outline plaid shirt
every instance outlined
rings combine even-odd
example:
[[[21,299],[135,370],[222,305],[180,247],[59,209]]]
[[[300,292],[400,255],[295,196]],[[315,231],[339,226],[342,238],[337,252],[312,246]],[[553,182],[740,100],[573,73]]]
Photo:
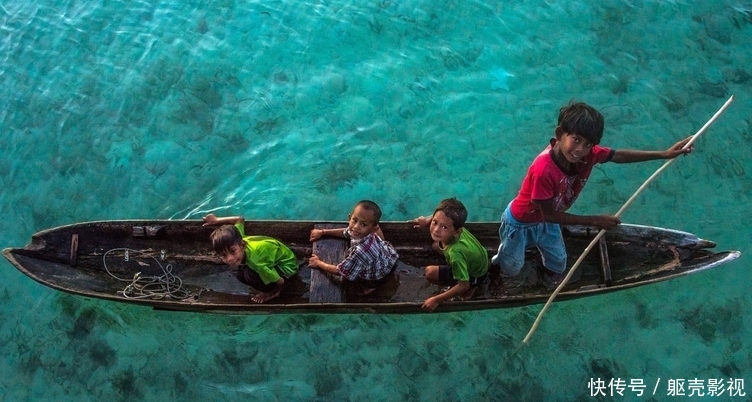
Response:
[[[351,240],[351,247],[345,252],[345,258],[337,267],[338,272],[346,279],[352,281],[356,279],[373,280],[378,280],[383,278],[392,271],[398,259],[398,255],[392,244],[382,239],[374,232],[362,238]],[[346,229],[346,237],[350,237]]]

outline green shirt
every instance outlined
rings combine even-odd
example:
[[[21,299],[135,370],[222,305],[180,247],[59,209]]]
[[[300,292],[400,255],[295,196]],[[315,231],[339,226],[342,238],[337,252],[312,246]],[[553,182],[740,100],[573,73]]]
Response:
[[[444,255],[452,271],[453,278],[458,281],[466,282],[470,280],[470,276],[477,278],[481,277],[487,274],[488,270],[488,253],[476,238],[465,228],[463,228],[458,239],[444,248]]]
[[[244,223],[239,223],[234,225],[239,231],[243,239],[245,246],[245,261],[249,268],[258,273],[262,281],[266,284],[277,282],[280,278],[280,274],[288,278],[296,274],[298,270],[297,261],[294,254],[288,247],[278,240],[267,236],[246,236],[244,232]]]

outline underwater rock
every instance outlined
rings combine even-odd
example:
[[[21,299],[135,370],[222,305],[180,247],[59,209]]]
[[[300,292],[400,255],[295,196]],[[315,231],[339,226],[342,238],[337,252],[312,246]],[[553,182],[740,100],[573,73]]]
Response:
[[[724,69],[723,73],[724,79],[737,84],[742,84],[748,82],[752,76],[745,70],[741,68],[730,68],[728,69]]]
[[[469,63],[465,60],[463,56],[452,49],[448,47],[444,47],[439,50],[439,56],[441,59],[444,66],[447,70],[453,71],[462,68],[468,67]]]
[[[618,76],[614,75],[610,75],[612,79],[610,87],[611,92],[616,95],[627,93],[629,92],[630,78],[627,74],[623,74]]]
[[[351,96],[342,99],[335,113],[339,118],[339,126],[346,130],[350,130],[360,126],[367,126],[373,121],[375,113],[375,109],[368,99],[360,96]]]
[[[340,74],[336,73],[330,73],[323,77],[322,82],[323,90],[328,93],[332,95],[339,95],[343,93],[347,90],[347,84],[344,76]]]
[[[290,79],[285,71],[278,71],[273,74],[272,78],[274,83],[277,84],[286,84],[290,82]]]
[[[72,339],[76,339],[80,340],[86,337],[91,333],[97,322],[98,314],[95,310],[91,309],[85,309],[79,316],[75,318],[73,327],[69,334]]]
[[[418,114],[421,113],[423,108],[422,105],[417,104],[408,100],[407,100],[397,108],[397,113],[401,118],[406,120],[412,118]]]
[[[719,98],[723,98],[727,96],[728,88],[726,84],[722,82],[718,83],[715,83],[707,81],[699,82],[699,91],[704,94],[712,97]]]
[[[686,109],[689,102],[690,102],[685,92],[670,92],[668,93],[659,95],[661,102],[668,111],[672,113],[677,113],[682,112]]]
[[[196,32],[200,33],[201,34],[205,34],[209,30],[207,22],[205,18],[200,18],[196,26]]]
[[[731,42],[731,37],[734,27],[732,20],[721,15],[712,15],[703,19],[703,22],[707,35],[712,38],[723,44],[727,44]]]
[[[144,165],[147,171],[156,176],[160,176],[166,172],[171,165],[183,159],[185,153],[185,149],[173,141],[159,141],[150,145],[144,156]]]

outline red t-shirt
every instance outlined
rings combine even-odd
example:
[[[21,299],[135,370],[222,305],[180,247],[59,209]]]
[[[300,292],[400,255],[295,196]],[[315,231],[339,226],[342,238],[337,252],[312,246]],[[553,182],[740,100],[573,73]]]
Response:
[[[566,211],[575,201],[588,179],[595,164],[609,161],[613,155],[613,151],[609,148],[596,145],[591,149],[590,153],[580,160],[576,167],[576,172],[564,172],[554,161],[549,152],[557,141],[553,138],[548,147],[535,158],[528,171],[523,181],[519,193],[511,203],[510,211],[515,220],[527,223],[542,222],[543,218],[540,209],[533,201],[542,201],[555,199],[556,211]]]

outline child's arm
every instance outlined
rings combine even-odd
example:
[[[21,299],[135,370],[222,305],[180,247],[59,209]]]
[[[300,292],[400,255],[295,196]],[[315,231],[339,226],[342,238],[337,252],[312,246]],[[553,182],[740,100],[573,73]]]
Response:
[[[335,265],[329,264],[323,261],[321,261],[317,255],[313,254],[309,259],[309,267],[314,268],[336,275],[340,275],[340,274]]]
[[[412,227],[417,228],[421,228],[428,227],[430,224],[432,220],[432,216],[427,217],[421,216],[419,217],[414,219],[410,221],[414,226]]]
[[[433,311],[437,308],[439,304],[456,296],[460,296],[466,293],[470,288],[469,282],[465,281],[459,281],[458,283],[445,292],[435,296],[430,297],[423,302],[422,309],[429,311]]]
[[[204,222],[203,226],[218,225],[230,224],[233,225],[239,223],[244,223],[244,218],[241,216],[218,217],[211,213],[203,217]]]
[[[683,154],[685,155],[691,153],[694,147],[694,144],[686,149],[682,149],[685,145],[692,137],[690,136],[678,142],[668,149],[664,151],[650,151],[628,150],[615,150],[613,155],[611,161],[617,163],[629,163],[640,162],[658,159],[672,159]]]
[[[543,219],[547,222],[569,225],[586,225],[598,227],[600,229],[609,230],[621,223],[618,217],[611,215],[576,215],[556,210],[554,199],[540,202],[535,202],[539,207],[542,213]]]
[[[344,232],[345,228],[335,228],[331,229],[313,229],[310,234],[310,241],[312,242],[319,239],[324,236],[344,237]]]

